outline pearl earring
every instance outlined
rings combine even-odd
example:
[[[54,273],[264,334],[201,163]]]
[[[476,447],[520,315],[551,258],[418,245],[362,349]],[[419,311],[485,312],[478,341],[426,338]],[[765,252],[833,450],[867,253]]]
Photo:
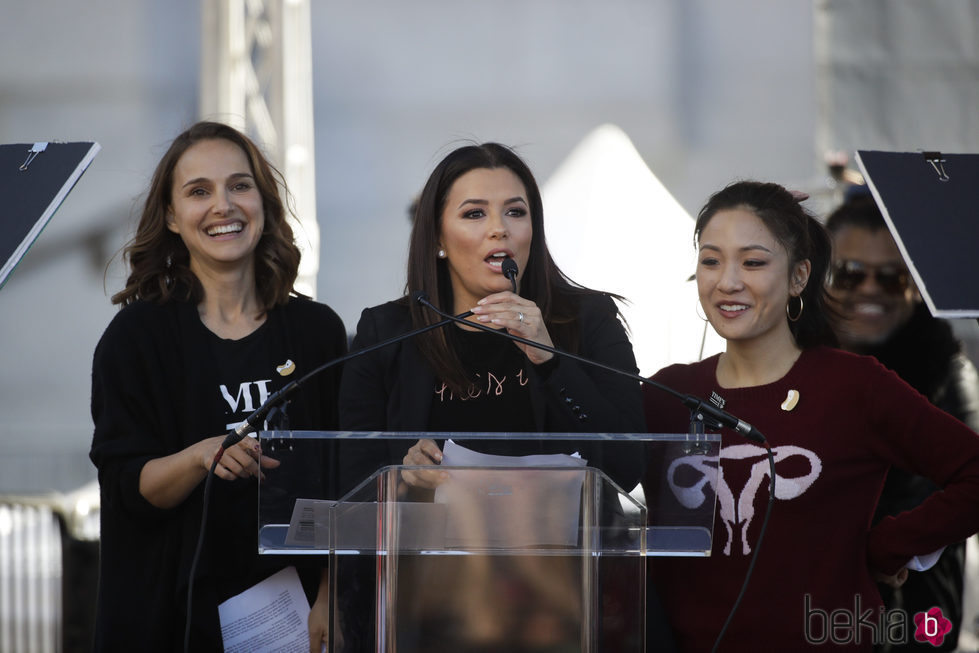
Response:
[[[446,253],[444,249],[439,249],[437,254],[438,258],[442,258],[444,259],[446,257]]]

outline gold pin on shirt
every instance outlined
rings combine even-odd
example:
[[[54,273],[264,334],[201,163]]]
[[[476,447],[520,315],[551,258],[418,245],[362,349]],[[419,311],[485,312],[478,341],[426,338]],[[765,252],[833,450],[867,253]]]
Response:
[[[781,403],[781,409],[785,411],[792,411],[798,403],[800,396],[799,391],[792,389],[790,389],[785,400]]]
[[[276,367],[276,371],[282,376],[289,376],[295,371],[296,367],[294,362],[290,359],[284,363]]]

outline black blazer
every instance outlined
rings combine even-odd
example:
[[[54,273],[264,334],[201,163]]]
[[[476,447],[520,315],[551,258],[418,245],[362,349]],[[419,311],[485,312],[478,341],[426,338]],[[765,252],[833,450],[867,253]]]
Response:
[[[341,429],[363,431],[426,431],[436,379],[434,373],[411,339],[353,359],[346,364],[341,383],[339,410]],[[537,431],[553,433],[638,433],[646,431],[638,381],[558,356],[555,365],[545,374],[528,364],[529,386]],[[638,373],[632,348],[611,298],[603,295],[582,295],[579,308],[579,355],[634,374]],[[633,488],[641,476],[643,468],[642,446],[637,443],[604,443],[593,441],[579,443],[576,447],[591,465],[603,470],[627,491]],[[402,299],[363,310],[351,348],[356,350],[410,330],[412,326],[406,299]],[[414,441],[406,439],[400,447],[392,448],[383,464],[400,464],[404,454]]]

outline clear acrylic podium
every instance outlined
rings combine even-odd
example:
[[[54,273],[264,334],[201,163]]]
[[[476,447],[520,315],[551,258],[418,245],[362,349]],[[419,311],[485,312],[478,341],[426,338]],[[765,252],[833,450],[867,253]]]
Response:
[[[259,433],[263,452],[282,463],[267,473],[259,488],[259,553],[264,555],[305,556],[301,564],[329,566],[333,611],[333,651],[434,652],[645,651],[645,556],[706,556],[710,553],[720,441],[719,435],[581,434],[477,434],[274,431]],[[406,450],[420,437],[461,441],[464,446],[478,449],[481,440],[558,441],[568,453],[584,442],[599,446],[641,442],[647,462],[645,500],[639,488],[631,493],[585,461],[565,459],[557,466],[534,459],[504,466],[372,467],[371,462]],[[439,476],[435,491],[408,486],[404,472],[434,470]],[[349,491],[339,491],[337,477],[345,477]],[[657,479],[658,489],[650,488],[649,479]]]

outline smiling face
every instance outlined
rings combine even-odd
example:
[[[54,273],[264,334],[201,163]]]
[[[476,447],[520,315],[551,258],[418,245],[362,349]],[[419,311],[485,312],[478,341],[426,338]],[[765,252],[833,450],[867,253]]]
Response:
[[[833,236],[833,250],[834,267],[833,280],[828,289],[842,319],[837,330],[841,343],[846,347],[872,346],[883,343],[899,328],[910,320],[919,296],[895,241],[886,229],[871,230],[856,226],[843,226]]]
[[[263,232],[264,218],[262,197],[256,185],[251,166],[244,151],[229,141],[221,139],[199,141],[187,149],[174,167],[170,210],[167,216],[167,228],[180,236],[190,255],[190,268],[199,277],[208,270],[223,271],[244,267],[252,270],[254,266],[254,252]]]
[[[517,286],[528,261],[533,231],[525,187],[517,175],[507,168],[476,168],[462,175],[454,182],[447,195],[442,213],[438,247],[445,252],[454,298],[454,309],[457,313],[472,308],[481,299],[490,294],[511,289],[510,281],[502,275],[501,265],[505,255],[515,260],[518,267]]]
[[[761,219],[749,210],[738,208],[718,211],[707,223],[699,234],[698,262],[696,275],[700,300],[706,315],[717,333],[730,342],[759,342],[771,337],[791,337],[786,315],[788,298],[800,295],[808,280],[809,262],[804,261],[792,266],[791,275],[787,251],[772,234]]]

